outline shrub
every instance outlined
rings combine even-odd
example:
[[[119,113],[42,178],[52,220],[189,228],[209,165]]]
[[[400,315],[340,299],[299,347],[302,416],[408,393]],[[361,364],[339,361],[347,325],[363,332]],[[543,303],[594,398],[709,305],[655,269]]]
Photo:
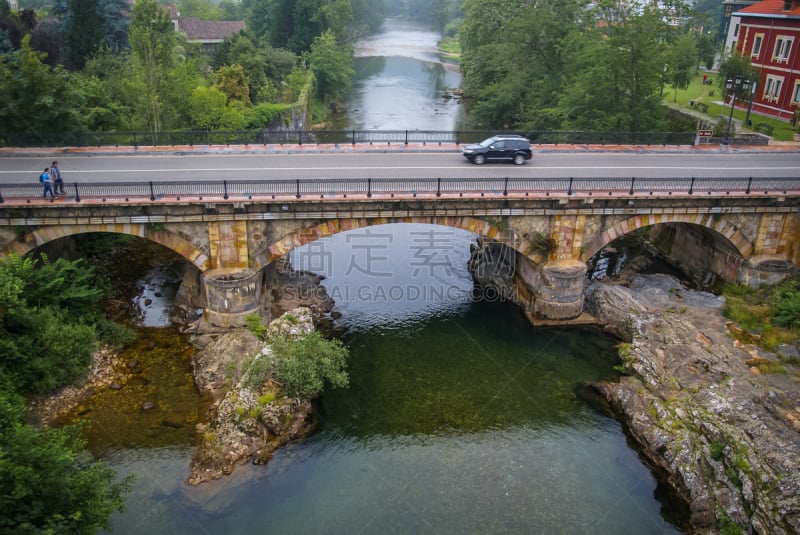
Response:
[[[293,340],[277,339],[271,343],[276,357],[274,373],[277,381],[281,383],[290,395],[312,397],[320,393],[326,385],[333,387],[346,387],[349,383],[349,377],[346,370],[346,361],[349,353],[339,340],[326,340],[315,330],[302,338]]]
[[[775,295],[775,313],[773,319],[774,324],[781,327],[790,328],[795,328],[800,327],[800,291],[798,291],[795,284],[783,285],[776,290]]]

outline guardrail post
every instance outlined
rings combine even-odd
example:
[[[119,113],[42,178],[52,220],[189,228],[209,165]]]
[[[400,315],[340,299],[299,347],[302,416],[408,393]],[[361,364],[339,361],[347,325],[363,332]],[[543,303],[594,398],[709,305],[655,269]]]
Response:
[[[355,147],[356,143],[355,130],[351,131],[351,143],[353,147],[354,145]]]
[[[504,188],[503,195],[506,196],[508,195],[508,183],[509,179],[510,178],[506,177],[504,179]]]
[[[153,201],[155,200],[154,190],[152,181],[149,182],[150,194],[150,200]]]
[[[367,197],[371,197],[372,196],[371,189],[371,178],[368,178],[367,181],[368,186]]]
[[[300,191],[300,179],[296,179],[296,198],[298,198],[298,200],[301,196]]]
[[[81,200],[78,189],[78,184],[76,183],[74,184],[75,194],[75,198],[76,202],[81,202]]]
[[[693,193],[693,188],[695,180],[695,178],[693,177],[691,177],[690,187],[688,192],[691,196]]]
[[[436,196],[439,197],[441,196],[441,177],[437,178],[437,189]]]
[[[569,181],[569,185],[567,193],[568,195],[572,195],[573,193],[573,188],[572,190],[573,184],[573,177],[570,177]]]
[[[227,189],[227,180],[223,180],[223,197],[226,201],[229,197]]]
[[[632,177],[631,182],[630,191],[629,189],[629,194],[632,195],[634,194],[634,191],[635,177]]]
[[[745,192],[746,194],[750,194],[751,191],[752,177],[749,177],[748,180],[747,187]]]
[[[404,143],[407,147],[408,143],[408,130],[405,130],[405,143]]]

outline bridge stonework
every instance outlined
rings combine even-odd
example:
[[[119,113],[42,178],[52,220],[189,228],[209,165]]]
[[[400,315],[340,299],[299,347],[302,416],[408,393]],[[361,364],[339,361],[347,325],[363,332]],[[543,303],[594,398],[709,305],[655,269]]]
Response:
[[[261,271],[296,248],[337,233],[389,223],[421,223],[460,228],[505,245],[517,252],[519,283],[525,286],[526,306],[532,314],[551,319],[567,319],[581,314],[587,261],[614,240],[639,229],[668,229],[657,236],[691,269],[709,271],[726,280],[769,281],[771,276],[759,272],[760,261],[767,259],[770,266],[780,265],[784,274],[800,261],[798,205],[795,198],[757,197],[627,197],[600,199],[584,195],[523,199],[483,198],[461,199],[378,199],[286,200],[270,202],[121,202],[114,204],[52,204],[35,207],[0,207],[0,254],[24,254],[49,241],[82,233],[109,232],[133,235],[159,243],[187,259],[202,277],[223,276],[211,286],[218,288],[219,295],[206,294],[205,308],[221,317],[253,311],[250,300],[259,298],[252,285]]]

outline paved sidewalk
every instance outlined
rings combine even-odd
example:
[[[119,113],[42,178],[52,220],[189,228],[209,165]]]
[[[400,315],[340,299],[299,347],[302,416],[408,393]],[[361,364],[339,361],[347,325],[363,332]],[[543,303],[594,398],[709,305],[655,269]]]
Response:
[[[365,153],[379,153],[460,152],[462,146],[454,144],[428,143],[417,143],[405,145],[402,143],[356,144],[307,144],[301,145],[287,144],[247,145],[178,145],[156,146],[103,146],[89,147],[25,148],[0,147],[0,156],[13,156],[52,157],[70,155],[142,155],[223,154],[273,154],[358,152]],[[554,144],[532,145],[534,152],[543,153],[612,152],[635,153],[679,153],[718,152],[743,153],[800,152],[800,142],[784,142],[774,141],[768,145],[730,145],[727,150],[719,144],[703,144],[695,146],[683,145],[634,145]]]

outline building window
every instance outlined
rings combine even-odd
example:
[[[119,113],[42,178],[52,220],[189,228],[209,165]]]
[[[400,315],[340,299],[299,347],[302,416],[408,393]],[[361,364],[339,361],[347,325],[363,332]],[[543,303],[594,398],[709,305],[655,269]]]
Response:
[[[764,89],[763,99],[767,101],[778,101],[783,81],[783,77],[780,77],[772,75],[768,75],[766,80],[765,91]]]
[[[758,56],[760,53],[764,38],[764,34],[755,34],[754,41],[751,53],[751,56]]]
[[[740,26],[740,24],[736,24],[734,30],[733,36],[736,37],[738,37]]]
[[[794,83],[796,84],[795,85],[792,94],[792,103],[800,105],[800,80],[799,80]]]
[[[776,41],[775,47],[773,55],[773,59],[782,62],[788,61],[790,54],[793,42],[793,38],[785,36],[779,36]]]

